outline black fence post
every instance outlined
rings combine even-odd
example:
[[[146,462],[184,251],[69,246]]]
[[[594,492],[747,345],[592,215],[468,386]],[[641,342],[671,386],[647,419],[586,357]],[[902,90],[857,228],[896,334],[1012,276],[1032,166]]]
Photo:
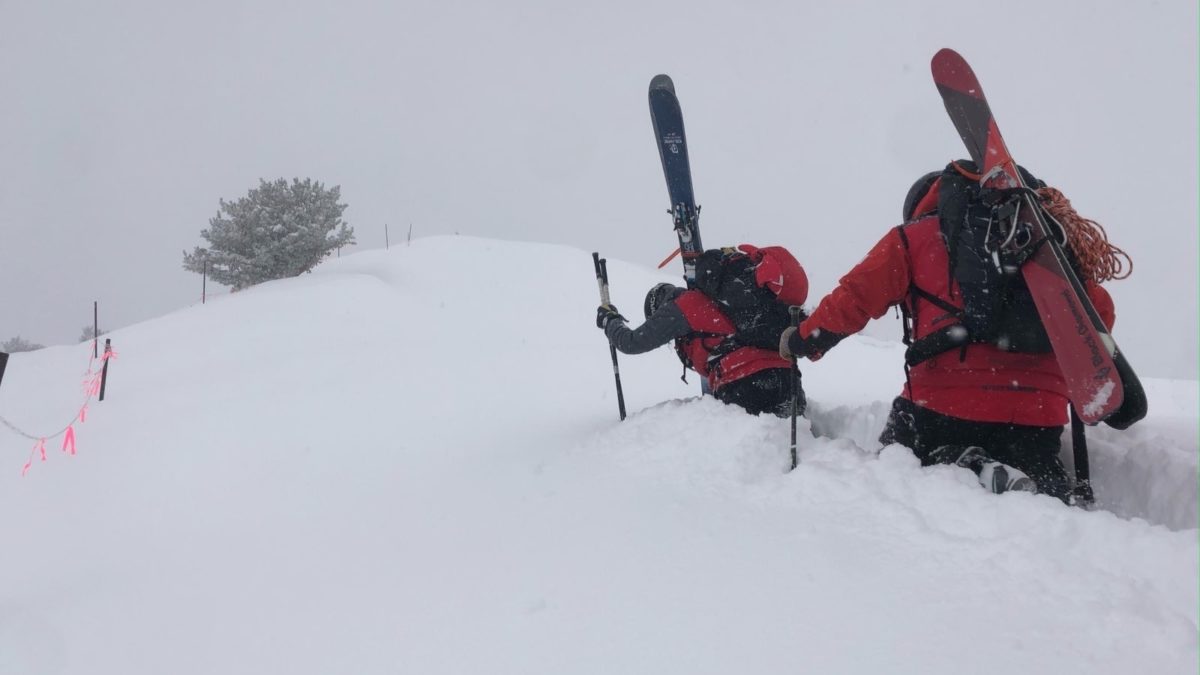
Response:
[[[105,356],[102,367],[101,376],[101,380],[98,400],[103,401],[105,397],[107,374],[110,360],[109,356],[111,355],[111,339],[106,339],[106,344],[104,352]]]

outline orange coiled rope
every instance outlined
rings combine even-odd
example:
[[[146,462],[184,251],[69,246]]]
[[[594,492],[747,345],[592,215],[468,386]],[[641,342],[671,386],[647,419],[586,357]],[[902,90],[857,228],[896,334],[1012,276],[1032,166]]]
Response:
[[[1037,190],[1043,206],[1065,229],[1069,244],[1075,255],[1085,276],[1096,283],[1127,278],[1132,272],[1132,260],[1128,254],[1108,241],[1107,234],[1101,224],[1080,215],[1061,191],[1052,187],[1042,187]]]

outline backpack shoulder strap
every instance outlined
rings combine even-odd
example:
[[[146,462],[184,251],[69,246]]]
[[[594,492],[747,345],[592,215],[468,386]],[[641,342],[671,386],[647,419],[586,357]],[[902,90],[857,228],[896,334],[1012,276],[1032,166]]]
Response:
[[[958,316],[962,314],[962,309],[935,295],[918,286],[915,281],[912,272],[911,244],[906,231],[907,224],[895,227],[896,231],[909,259],[908,303],[901,303],[900,307],[903,318],[903,344],[911,346],[914,339],[915,319],[918,307],[917,303],[918,299],[922,299],[948,313]]]
[[[909,260],[909,277],[908,281],[909,293],[908,302],[901,302],[900,307],[902,318],[902,342],[907,346],[912,344],[913,320],[915,312],[915,297],[912,292],[915,286],[911,270],[911,247],[904,225],[898,225],[895,230]]]

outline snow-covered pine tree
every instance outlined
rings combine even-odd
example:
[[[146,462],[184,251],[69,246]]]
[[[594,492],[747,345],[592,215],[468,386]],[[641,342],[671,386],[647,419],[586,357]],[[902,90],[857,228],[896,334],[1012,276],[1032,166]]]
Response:
[[[342,214],[348,205],[340,203],[340,185],[327,189],[320,183],[309,178],[288,180],[281,178],[270,182],[260,179],[260,187],[250,190],[246,196],[232,202],[220,200],[220,209],[201,235],[209,243],[208,247],[196,247],[192,253],[184,252],[183,269],[198,273],[203,272],[207,261],[207,273],[213,280],[237,290],[270,280],[294,276],[307,272],[337,248],[354,243],[353,229],[342,220]]]
[[[93,325],[89,324],[82,327],[81,329],[81,333],[77,341],[78,343],[88,342],[94,339],[98,335],[105,335],[108,331],[102,328],[97,333]]]
[[[44,348],[44,346],[24,339],[18,335],[0,344],[0,352],[10,353],[14,353],[34,351]]]

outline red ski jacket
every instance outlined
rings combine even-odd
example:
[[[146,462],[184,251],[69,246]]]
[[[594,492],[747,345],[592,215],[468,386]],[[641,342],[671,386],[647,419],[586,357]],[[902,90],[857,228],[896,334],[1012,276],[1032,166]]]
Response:
[[[912,367],[901,395],[922,407],[964,420],[1039,426],[1060,426],[1068,423],[1066,383],[1052,353],[1035,354],[1007,352],[989,344],[970,343],[965,350],[956,349],[939,354]],[[817,329],[843,335],[858,333],[870,319],[881,317],[890,307],[911,302],[910,283],[959,308],[963,304],[956,283],[950,278],[948,256],[936,216],[929,216],[903,226],[909,244],[906,248],[897,227],[892,229],[872,248],[863,261],[846,274],[799,329],[800,335],[811,336]],[[913,320],[914,341],[955,322],[955,318],[928,302],[918,302]],[[1086,291],[1106,325],[1111,328],[1116,317],[1113,302],[1106,290],[1088,281]]]

